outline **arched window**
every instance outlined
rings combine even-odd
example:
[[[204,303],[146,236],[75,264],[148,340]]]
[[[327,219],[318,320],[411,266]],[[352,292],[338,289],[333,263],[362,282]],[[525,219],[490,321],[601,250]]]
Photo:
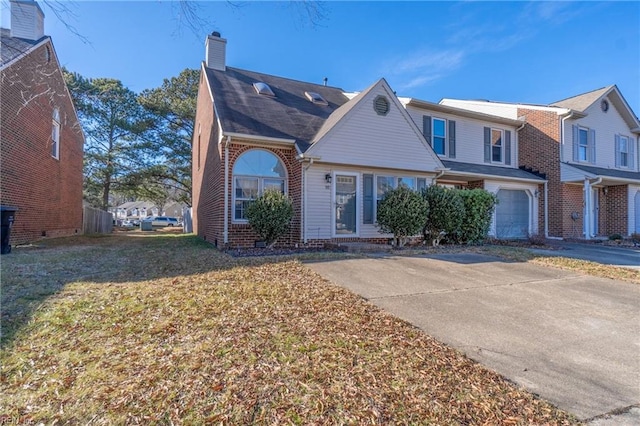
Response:
[[[234,220],[242,221],[246,220],[246,209],[251,203],[267,189],[276,189],[284,193],[286,192],[286,182],[287,174],[284,165],[276,155],[266,150],[254,149],[241,154],[235,162],[233,169],[233,190]]]
[[[59,149],[60,127],[60,114],[58,108],[54,108],[53,112],[52,121],[52,137],[51,154],[54,158],[59,159]]]

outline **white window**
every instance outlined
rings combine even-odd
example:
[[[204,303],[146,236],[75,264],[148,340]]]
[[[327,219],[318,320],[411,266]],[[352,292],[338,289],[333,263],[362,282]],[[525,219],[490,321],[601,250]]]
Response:
[[[589,144],[588,129],[582,128],[578,128],[578,161],[588,161]]]
[[[439,155],[445,155],[446,139],[446,120],[437,118],[433,118],[433,130],[432,132],[433,136],[433,140],[432,142],[434,151]]]
[[[619,136],[619,163],[620,167],[629,167],[629,139],[625,136]]]
[[[251,203],[266,190],[271,189],[275,189],[285,193],[286,191],[286,171],[283,164],[275,154],[264,150],[254,149],[241,154],[234,164],[233,171],[233,192],[234,220],[239,221],[246,221],[246,210]]]
[[[377,176],[376,181],[376,210],[379,203],[382,199],[387,191],[394,189],[400,186],[405,186],[413,190],[416,190],[416,178],[412,177],[381,176]]]
[[[60,129],[60,118],[59,109],[55,108],[53,112],[52,123],[52,136],[51,153],[52,157],[59,159],[59,151]]]
[[[491,129],[491,156],[492,162],[503,162],[503,131],[499,129]]]

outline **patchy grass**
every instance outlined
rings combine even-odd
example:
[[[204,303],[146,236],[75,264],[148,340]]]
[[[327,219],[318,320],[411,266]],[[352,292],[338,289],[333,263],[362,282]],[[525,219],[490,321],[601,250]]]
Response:
[[[123,424],[574,424],[573,418],[403,322],[341,288],[332,285],[292,258],[234,259],[189,236],[133,233],[118,236],[56,240],[39,247],[18,249],[2,259],[2,327],[0,423]]]

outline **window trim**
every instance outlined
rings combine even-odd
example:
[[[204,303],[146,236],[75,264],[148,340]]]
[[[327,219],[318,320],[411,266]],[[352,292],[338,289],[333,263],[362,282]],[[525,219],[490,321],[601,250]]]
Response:
[[[578,148],[577,158],[578,162],[583,163],[589,163],[589,153],[590,147],[589,142],[589,128],[578,126],[577,134],[578,138],[577,143],[577,150]],[[581,132],[584,132],[585,136],[585,144],[581,144]],[[581,156],[581,151],[584,147],[584,160]]]
[[[443,118],[437,117],[431,117],[432,121],[431,126],[431,145],[434,152],[439,156],[447,157],[448,152],[448,148],[447,144],[448,132],[447,125],[448,127],[448,120]],[[435,127],[435,123],[436,119],[443,122],[443,136],[436,136]],[[443,153],[438,153],[436,149],[436,142],[435,144],[436,137],[442,138],[443,149]]]
[[[231,215],[232,223],[237,224],[247,224],[249,220],[241,218],[236,218],[236,201],[238,201],[236,194],[237,185],[236,181],[238,178],[253,179],[257,179],[258,183],[257,193],[257,197],[261,196],[264,191],[264,180],[283,180],[283,191],[286,196],[288,193],[288,178],[289,174],[285,163],[280,156],[271,150],[255,148],[244,151],[235,159],[231,174],[232,184],[231,211]],[[267,176],[236,174],[232,172],[238,160],[244,155],[254,151],[263,151],[275,156],[280,163],[285,173],[285,177]],[[249,201],[252,199],[240,198],[239,201]]]
[[[619,159],[619,168],[623,168],[628,169],[629,167],[630,145],[630,139],[631,140],[628,136],[622,135],[618,135],[619,139],[619,153],[618,151]],[[626,149],[623,152],[622,146],[624,140]],[[625,164],[623,164],[623,154],[625,154]]]
[[[61,131],[60,114],[58,108],[54,108],[52,115],[52,127],[51,140],[52,142],[50,154],[54,159],[59,160],[60,146],[60,135]]]
[[[505,130],[503,129],[495,128],[491,127],[491,164],[505,164]],[[500,152],[500,160],[494,160],[494,147],[496,147],[493,142],[493,132],[500,132],[501,136],[500,137],[500,146],[499,144]]]

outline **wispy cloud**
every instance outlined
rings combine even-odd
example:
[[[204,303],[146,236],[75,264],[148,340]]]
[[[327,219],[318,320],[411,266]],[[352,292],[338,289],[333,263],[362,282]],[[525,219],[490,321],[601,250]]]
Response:
[[[442,28],[448,35],[441,49],[420,49],[402,58],[396,58],[385,67],[385,75],[389,75],[396,81],[395,86],[402,91],[431,84],[463,67],[470,57],[481,54],[490,54],[510,50],[535,37],[542,31],[551,27],[566,24],[584,12],[591,5],[572,2],[544,2],[532,1],[524,4],[521,10],[512,16],[495,14],[495,4],[471,3],[458,3],[451,7],[451,14],[456,16],[456,21]]]

